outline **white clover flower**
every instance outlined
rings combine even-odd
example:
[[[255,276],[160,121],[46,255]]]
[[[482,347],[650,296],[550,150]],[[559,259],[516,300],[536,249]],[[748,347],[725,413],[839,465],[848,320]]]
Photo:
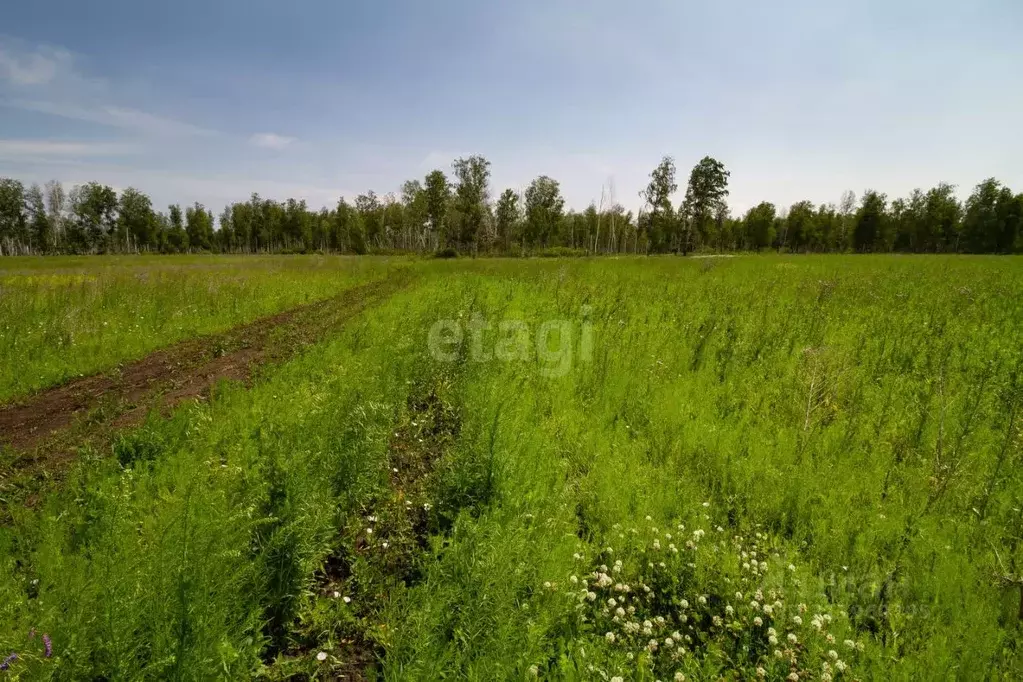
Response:
[[[775,649],[774,652],[774,656],[779,659],[783,659],[783,654],[781,650],[779,649]]]
[[[680,641],[682,640],[682,636],[678,631],[674,631],[673,633],[672,631],[671,637],[676,641]]]
[[[767,676],[766,675],[766,670],[762,667],[758,667],[757,666],[756,671],[757,676],[762,678]]]
[[[645,518],[646,521],[651,522],[652,522],[653,518],[649,515],[648,514]]]
[[[773,606],[769,604],[764,604],[762,608],[764,613],[767,615],[772,615],[773,611]]]
[[[777,633],[774,627],[769,627],[767,631],[767,633],[771,636],[776,636]]]
[[[833,678],[830,672],[822,672],[821,676],[820,678],[821,682],[832,682]]]
[[[721,626],[722,622],[721,618],[718,616],[713,616],[712,621],[714,626],[719,627]]]
[[[320,651],[316,656],[317,660],[321,662],[326,660],[328,654],[324,651]]]
[[[654,619],[654,621],[658,626],[662,626],[663,627],[665,623],[666,622],[664,617],[660,616],[659,616]]]
[[[856,647],[857,651],[862,652],[864,651],[864,646],[863,642],[856,642]]]
[[[856,645],[854,641],[849,639],[845,639],[847,640],[844,640],[844,644],[847,648],[851,649],[855,649]]]
[[[797,636],[793,633],[789,633],[787,636],[788,641],[793,644],[797,644],[798,640]]]
[[[698,603],[702,605],[706,605],[707,601],[707,597],[702,595],[698,597]]]
[[[838,653],[834,650],[829,650],[828,653],[828,657],[832,659],[833,660],[838,660]]]
[[[672,535],[670,532],[666,532],[665,535],[665,539],[670,541],[671,539],[672,541]]]
[[[574,553],[573,556],[574,560],[578,561],[583,559],[583,557],[582,555],[578,553]]]
[[[335,600],[336,599],[340,598],[341,594],[337,591],[333,591],[332,596]]]
[[[625,609],[620,606],[615,611],[617,617],[624,618],[626,614],[626,613]]]
[[[689,604],[687,600],[686,599],[682,599],[680,603],[681,608],[685,609],[689,608]]]
[[[608,642],[613,644],[615,641],[615,636],[614,632],[609,631],[605,634],[605,638]]]
[[[346,596],[345,595],[342,599],[345,604],[350,604],[352,600],[351,599],[350,597]]]
[[[789,564],[788,566],[788,570],[791,572],[793,572],[797,569],[796,568],[793,564]]]
[[[647,648],[650,652],[656,651],[658,647],[658,643],[656,639],[652,639],[648,642]]]
[[[365,532],[366,532],[367,535],[372,535],[373,531],[374,530],[370,527],[368,527]]]
[[[801,614],[806,612],[807,608],[806,604],[802,603],[799,603],[797,607],[798,610]]]
[[[822,672],[826,673],[831,671],[831,667],[828,661],[824,661],[822,664]]]
[[[656,539],[652,542],[652,546],[655,551],[659,551],[661,547],[659,541]]]
[[[545,581],[544,584],[544,588],[546,589],[550,589],[551,587],[551,582],[549,581]]]
[[[635,607],[630,605],[627,610],[630,616],[634,614],[636,610]]]
[[[535,677],[539,675],[539,670],[537,665],[531,665],[528,670],[530,675]]]
[[[675,682],[685,682],[686,678],[686,676],[681,672],[676,672],[674,676],[674,678]]]
[[[669,544],[669,551],[674,554],[678,554],[678,548],[672,543],[673,544]]]
[[[750,608],[755,611],[758,611],[760,608],[760,604],[755,600],[751,600],[749,604]]]
[[[725,610],[726,614],[730,616],[734,614],[734,608],[730,605],[726,605],[726,606]]]
[[[588,601],[592,602],[596,600],[597,595],[593,592],[587,592],[586,597],[585,597]]]
[[[681,623],[686,624],[688,621],[688,616],[685,614],[681,614],[680,619]]]
[[[790,682],[798,682],[800,678],[798,674],[794,672],[788,675],[786,679]]]
[[[829,644],[833,644],[836,640],[833,634],[829,633],[826,635],[826,639]]]
[[[804,623],[802,619],[799,615],[795,615],[792,619],[795,624],[800,626]]]
[[[771,646],[775,646],[778,644],[778,640],[777,636],[773,635],[770,635],[768,639],[769,643]]]
[[[839,660],[835,662],[835,669],[839,672],[845,672],[845,671],[847,667],[845,663],[841,660]]]
[[[578,584],[578,577],[575,575],[571,575],[569,581],[573,584]]]
[[[653,625],[651,621],[647,620],[646,619],[643,623],[643,628],[646,629],[652,629]]]
[[[757,616],[753,620],[754,625],[758,627],[762,626],[763,625],[763,621],[761,617]]]
[[[763,571],[767,571],[768,567],[768,566],[766,561],[760,561],[759,564],[760,569],[763,573]]]
[[[605,551],[608,554],[613,554],[614,551],[612,547],[611,548],[610,546],[606,548]]]
[[[670,637],[664,639],[664,645],[666,648],[670,648],[674,646],[675,643],[674,640]]]
[[[656,535],[657,533],[658,535],[659,531],[657,527],[652,527],[651,529],[652,533]]]

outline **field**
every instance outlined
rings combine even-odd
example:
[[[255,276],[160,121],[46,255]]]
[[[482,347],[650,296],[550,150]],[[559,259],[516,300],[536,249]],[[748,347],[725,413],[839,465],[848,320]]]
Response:
[[[1,394],[10,415],[104,372],[114,389],[154,350],[178,342],[173,386],[202,373],[202,387],[150,411],[154,394],[123,391],[113,408],[92,392],[60,432],[30,441],[8,432],[0,465],[0,654],[12,679],[256,679],[849,680],[1019,679],[1023,674],[1023,426],[1023,259],[1006,257],[878,256],[745,256],[727,259],[664,258],[413,261],[350,258],[36,259],[0,261]],[[220,360],[241,354],[246,335],[229,331],[294,306],[316,301],[328,306],[282,322],[290,331],[257,337],[259,371],[234,372]]]

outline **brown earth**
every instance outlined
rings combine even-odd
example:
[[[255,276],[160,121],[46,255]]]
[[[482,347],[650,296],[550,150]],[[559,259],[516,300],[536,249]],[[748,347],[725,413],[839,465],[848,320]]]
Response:
[[[206,397],[221,379],[249,382],[260,366],[281,363],[375,302],[379,302],[409,283],[410,274],[400,271],[386,279],[355,287],[334,297],[308,305],[301,306],[218,333],[185,340],[104,373],[86,377],[39,392],[11,404],[0,406],[0,446],[15,450],[16,456],[7,468],[24,473],[42,468],[49,470],[73,459],[78,448],[86,443],[98,445],[107,441],[118,430],[139,424],[152,409],[167,411],[186,400]]]

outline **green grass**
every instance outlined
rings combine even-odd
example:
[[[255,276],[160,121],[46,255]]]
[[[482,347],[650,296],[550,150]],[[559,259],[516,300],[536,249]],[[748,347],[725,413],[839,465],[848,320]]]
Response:
[[[19,653],[9,672],[27,679],[245,679],[330,678],[368,660],[383,679],[674,679],[765,678],[834,679],[1019,679],[1019,586],[999,578],[1023,573],[1020,403],[1023,399],[1023,260],[1010,258],[826,257],[428,262],[413,264],[422,277],[248,390],[225,383],[211,400],[150,421],[115,444],[114,452],[84,452],[68,481],[36,510],[19,510],[0,538],[0,653]],[[520,360],[479,359],[469,332],[448,363],[430,353],[429,331],[438,318],[470,322],[477,315],[490,321],[521,319],[534,337],[544,321],[565,320],[572,335],[571,362],[549,348]],[[32,630],[52,636],[54,656],[47,658]],[[476,350],[492,351],[498,341],[490,330]]]
[[[129,256],[121,257],[48,257],[4,258],[0,263],[0,401],[141,357],[153,349],[194,336],[218,332],[262,316],[334,295],[345,289],[385,275],[391,261],[384,259],[340,257],[259,257],[185,256],[177,257]]]

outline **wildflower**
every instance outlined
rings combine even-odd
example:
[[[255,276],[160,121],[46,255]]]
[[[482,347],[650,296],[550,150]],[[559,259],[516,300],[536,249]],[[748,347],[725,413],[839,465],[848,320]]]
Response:
[[[829,650],[828,653],[829,658],[833,660],[838,660],[838,653],[834,650]]]
[[[797,644],[798,640],[797,636],[793,633],[789,633],[787,636],[788,641],[793,644]]]
[[[674,631],[671,635],[672,639],[676,641],[680,641],[682,640],[682,636],[678,631]]]
[[[790,681],[791,682],[798,682],[799,680],[799,676],[797,673],[793,672],[794,673],[790,673],[786,679]]]
[[[670,637],[664,639],[664,645],[666,648],[670,648],[674,646],[674,640]]]
[[[820,678],[821,682],[832,682],[833,678],[831,674],[828,672],[823,672]]]
[[[702,595],[698,597],[698,603],[702,605],[706,605],[707,601],[707,597]]]
[[[652,629],[653,625],[650,620],[645,620],[643,623],[643,628],[646,629]]]
[[[596,600],[597,595],[593,592],[587,592],[586,596],[585,597],[588,601],[592,602]]]
[[[685,609],[689,608],[689,604],[687,600],[686,599],[682,599],[680,603],[681,607]]]
[[[340,598],[341,595],[340,594],[338,591],[334,591],[332,594],[333,598],[336,599]]]
[[[346,596],[343,597],[343,602],[346,604],[350,604],[352,600],[351,599],[350,597]]]
[[[373,531],[374,530],[370,527],[366,529],[366,534],[368,535],[372,535]]]
[[[712,621],[714,626],[719,627],[721,626],[722,622],[721,618],[718,616],[713,616]]]
[[[664,626],[666,621],[665,621],[664,617],[660,616],[659,616],[654,619],[654,620],[657,625],[662,627]]]
[[[772,634],[773,635],[770,635],[768,640],[770,645],[772,646],[776,646],[778,644],[778,640],[777,636]]]
[[[832,644],[836,641],[834,635],[830,633],[829,632],[826,636],[826,641],[827,639],[828,643]]]
[[[757,676],[762,678],[767,676],[766,675],[766,670],[762,667],[757,667],[756,672]]]
[[[18,659],[18,654],[11,652],[0,664],[0,670],[5,671],[9,669],[11,663],[12,663]]]
[[[659,551],[661,547],[659,541],[656,539],[652,542],[652,546],[655,551]]]
[[[624,678],[620,676],[616,676],[611,678],[610,682],[624,682]],[[630,651],[630,655],[631,657],[631,653]]]
[[[382,548],[385,549],[388,547],[389,543],[386,541],[385,540],[382,544]]]
[[[685,682],[686,677],[685,676],[682,672],[676,672],[674,676],[674,678],[675,682]]]
[[[760,605],[757,601],[753,600],[749,603],[749,605],[752,610],[756,611],[760,609]]]
[[[544,584],[544,588],[546,589],[550,589],[551,587],[551,582],[549,581],[545,581]]]
[[[647,649],[652,652],[656,651],[658,647],[658,643],[656,639],[651,639],[647,645]]]
[[[648,514],[645,518],[646,521],[651,522],[652,522],[652,517],[649,515]]]
[[[788,570],[791,572],[793,572],[797,569],[796,568],[793,564],[789,564],[788,566]]]
[[[615,611],[617,617],[624,618],[626,614],[625,609],[620,606]]]
[[[801,626],[803,622],[802,618],[798,615],[792,617],[792,619],[795,624]]]
[[[605,638],[608,642],[613,644],[615,641],[615,636],[614,632],[609,631],[605,634]]]
[[[430,510],[432,507],[433,506],[429,503],[424,503],[423,505],[423,509],[426,511],[430,511]]]
[[[840,673],[845,671],[847,667],[845,663],[841,660],[837,660],[835,663],[835,669]]]
[[[767,631],[770,636],[776,636],[777,633],[774,627],[769,627]]]
[[[317,660],[321,662],[326,660],[328,654],[324,651],[320,651],[316,656]]]
[[[615,608],[617,605],[617,601],[612,597],[607,600],[607,605],[611,608]]]
[[[781,650],[779,649],[775,649],[774,652],[774,656],[779,659],[783,659],[783,654]]]
[[[773,611],[773,606],[769,604],[764,604],[763,607],[763,612],[767,615],[772,615]]]
[[[578,553],[574,553],[573,556],[574,560],[578,560],[577,561],[584,559],[582,555]]]
[[[706,508],[707,508],[710,506],[710,502],[708,501],[709,502],[705,502],[701,505]]]
[[[571,575],[569,580],[573,585],[578,583],[578,577],[575,575]]]
[[[368,521],[371,523],[375,523],[377,521],[377,517],[372,515],[368,517]]]
[[[743,598],[743,593],[741,592],[736,592],[735,595],[735,597],[737,601],[741,601]]]
[[[538,676],[539,672],[538,666],[534,664],[530,666],[528,670],[530,675],[535,677]]]
[[[758,616],[754,618],[753,622],[755,626],[759,627],[763,625],[763,619]]]
[[[844,644],[847,648],[851,649],[855,649],[856,645],[854,641],[849,639],[845,639],[847,640],[844,640]]]
[[[726,613],[726,614],[730,616],[734,614],[734,609],[731,605],[727,605],[725,609]]]

